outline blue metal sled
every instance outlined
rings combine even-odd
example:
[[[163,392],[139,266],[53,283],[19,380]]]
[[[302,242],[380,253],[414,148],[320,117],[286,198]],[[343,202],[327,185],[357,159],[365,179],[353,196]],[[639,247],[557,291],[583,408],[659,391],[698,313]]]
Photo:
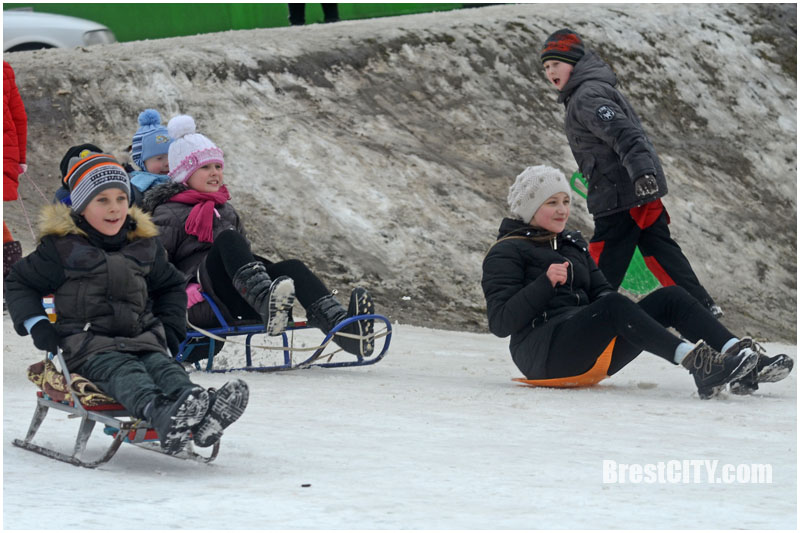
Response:
[[[187,337],[180,345],[176,360],[180,362],[192,362],[196,369],[211,372],[227,372],[241,370],[263,372],[281,371],[315,367],[331,368],[372,365],[381,360],[387,354],[392,334],[392,327],[389,319],[382,315],[374,314],[354,316],[343,321],[327,334],[318,346],[310,347],[295,346],[294,332],[302,330],[314,330],[303,321],[290,322],[285,331],[281,335],[282,345],[267,346],[253,344],[252,340],[255,335],[266,335],[266,330],[263,324],[253,323],[229,324],[218,307],[207,294],[201,293],[209,304],[220,326],[206,329],[191,326],[196,330],[187,332]],[[332,343],[333,337],[349,324],[361,320],[373,320],[376,327],[371,336],[374,340],[383,339],[382,344],[377,341],[371,355],[354,355],[345,352]],[[236,342],[245,346],[245,366],[230,368],[214,368],[214,358],[221,348],[221,344],[233,337],[245,336],[244,342]],[[253,348],[257,349],[283,351],[283,362],[272,365],[253,365]],[[295,361],[294,352],[312,354]],[[200,362],[205,359],[205,369]],[[383,329],[376,331],[382,325]]]

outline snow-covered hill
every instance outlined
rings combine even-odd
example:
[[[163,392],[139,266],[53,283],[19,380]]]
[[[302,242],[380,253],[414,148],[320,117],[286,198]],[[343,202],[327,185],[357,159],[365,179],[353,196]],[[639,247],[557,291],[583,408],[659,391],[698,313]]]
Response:
[[[529,4],[311,26],[233,32],[78,49],[6,54],[14,68],[29,114],[29,161],[31,177],[50,195],[58,183],[58,161],[69,145],[91,141],[120,155],[129,144],[141,109],[154,106],[167,118],[180,112],[195,115],[200,128],[225,150],[229,185],[259,252],[273,258],[299,257],[313,266],[331,286],[345,290],[359,282],[374,291],[379,311],[414,325],[486,331],[484,303],[479,285],[481,261],[504,214],[507,189],[526,165],[547,163],[571,172],[576,168],[562,130],[563,114],[541,72],[539,52],[543,40],[554,30],[569,25],[613,65],[662,158],[671,191],[666,200],[674,232],[702,281],[727,312],[725,323],[734,329],[772,340],[796,341],[796,6],[792,4]],[[20,205],[8,204],[3,215],[30,251],[30,237]],[[590,235],[590,219],[579,201],[573,215],[576,226]],[[23,182],[22,192],[29,208],[42,204],[31,182]]]
[[[756,396],[699,401],[689,373],[646,352],[612,378],[589,390],[551,390],[526,388],[509,380],[520,375],[509,358],[506,341],[487,334],[460,333],[397,325],[389,355],[374,367],[310,370],[273,374],[235,373],[250,384],[251,402],[243,417],[225,433],[218,459],[210,465],[184,462],[125,445],[107,465],[91,471],[56,462],[12,446],[11,440],[24,437],[34,406],[34,386],[25,379],[25,368],[39,357],[28,338],[17,337],[7,316],[3,322],[3,529],[562,529],[794,529],[797,524],[796,374],[777,384],[764,385]],[[772,484],[708,483],[703,467],[699,483],[603,483],[603,460],[642,465],[695,460],[718,461],[717,476],[725,465],[770,464]],[[50,413],[35,441],[69,452],[78,424],[59,413]],[[232,375],[194,373],[192,379],[205,386],[219,386]],[[89,453],[98,454],[111,440],[97,430],[89,442]],[[769,351],[783,350],[796,359],[796,347],[768,344]],[[233,359],[238,351],[226,346],[222,353]]]

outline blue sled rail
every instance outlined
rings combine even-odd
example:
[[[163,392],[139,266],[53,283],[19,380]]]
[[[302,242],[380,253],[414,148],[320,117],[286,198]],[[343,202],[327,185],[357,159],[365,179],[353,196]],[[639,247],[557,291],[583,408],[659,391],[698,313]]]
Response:
[[[259,323],[229,324],[218,307],[209,296],[203,294],[220,325],[216,327],[205,329],[193,326],[180,346],[176,360],[180,362],[192,362],[196,369],[211,372],[249,371],[266,372],[281,371],[315,367],[331,368],[372,365],[380,361],[388,351],[392,334],[391,322],[384,316],[377,314],[360,315],[348,318],[337,324],[316,347],[295,346],[294,332],[303,330],[318,331],[303,322],[290,322],[285,331],[281,335],[282,344],[278,346],[272,345],[257,345],[252,342],[253,336],[266,334],[265,326]],[[374,320],[373,332],[369,337],[377,341],[383,338],[383,343],[376,342],[372,353],[367,355],[346,353],[332,343],[333,339],[341,330],[354,322],[365,320]],[[214,368],[214,358],[226,341],[244,345],[245,351],[245,366],[226,368]],[[253,349],[283,351],[283,362],[270,365],[253,365]],[[294,353],[312,353],[295,361]],[[230,338],[245,336],[244,342]],[[200,363],[206,359],[205,367]],[[200,356],[195,355],[199,350]]]

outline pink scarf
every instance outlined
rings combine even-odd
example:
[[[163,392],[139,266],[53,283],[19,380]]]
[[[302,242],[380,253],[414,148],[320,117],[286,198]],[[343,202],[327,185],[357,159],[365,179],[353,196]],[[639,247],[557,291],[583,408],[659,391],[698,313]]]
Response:
[[[197,236],[199,242],[213,242],[213,228],[214,216],[220,217],[214,206],[225,204],[231,197],[226,187],[223,184],[217,192],[212,193],[200,192],[189,188],[171,197],[170,201],[194,206],[191,210],[185,222],[185,230],[188,234]]]

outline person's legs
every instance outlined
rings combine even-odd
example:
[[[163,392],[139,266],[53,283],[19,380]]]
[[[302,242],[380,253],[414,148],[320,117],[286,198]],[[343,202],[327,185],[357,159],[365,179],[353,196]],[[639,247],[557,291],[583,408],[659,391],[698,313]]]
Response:
[[[146,370],[151,377],[153,381],[163,394],[174,401],[186,390],[198,387],[198,385],[192,383],[187,372],[181,364],[165,354],[158,352],[142,354],[139,357]]]
[[[621,212],[595,219],[595,232],[589,244],[589,250],[591,255],[611,286],[615,289],[619,288],[624,278],[632,258],[639,239],[640,230],[631,217],[628,212]]]
[[[668,226],[666,210],[664,211],[654,223],[641,231],[641,235],[639,239],[639,247],[642,253],[646,264],[664,287],[675,285],[681,286],[707,309],[715,305],[714,301],[699,281],[690,264],[679,246],[671,237]]]
[[[673,327],[687,339],[694,342],[702,339],[717,351],[721,351],[727,342],[735,336],[717,320],[711,314],[708,310],[682,287],[673,284],[673,286],[661,288],[651,293],[638,302],[639,306],[650,316],[665,327]]]
[[[288,3],[289,13],[289,19],[290,25],[305,25],[305,3]]]
[[[324,22],[327,23],[335,22],[339,21],[338,7],[338,3],[322,3],[321,6],[323,11],[324,17]]]
[[[307,308],[322,297],[330,294],[330,292],[324,284],[302,261],[295,259],[292,259],[266,265],[266,272],[274,279],[284,275],[290,278],[294,281],[296,294],[296,298],[303,307]]]
[[[269,335],[276,335],[285,330],[289,314],[295,298],[294,285],[291,279],[284,277],[271,278],[264,264],[251,254],[249,242],[240,234],[232,229],[221,233],[217,236],[204,264],[208,276],[212,281],[214,293],[221,299],[230,312],[238,316],[249,317],[254,309],[262,319]]]
[[[96,384],[102,390],[121,404],[133,415],[139,418],[145,418],[145,408],[148,404],[162,393],[140,358],[135,354],[116,352],[109,352],[92,356],[78,368],[74,371]]]
[[[680,339],[669,332],[629,299],[617,293],[613,293],[597,300],[557,327],[553,334],[547,362],[547,377],[565,377],[578,375],[589,370],[614,336],[618,338],[613,352],[609,375],[618,371],[632,360],[643,350],[651,352],[673,363],[675,348],[681,343]]]

